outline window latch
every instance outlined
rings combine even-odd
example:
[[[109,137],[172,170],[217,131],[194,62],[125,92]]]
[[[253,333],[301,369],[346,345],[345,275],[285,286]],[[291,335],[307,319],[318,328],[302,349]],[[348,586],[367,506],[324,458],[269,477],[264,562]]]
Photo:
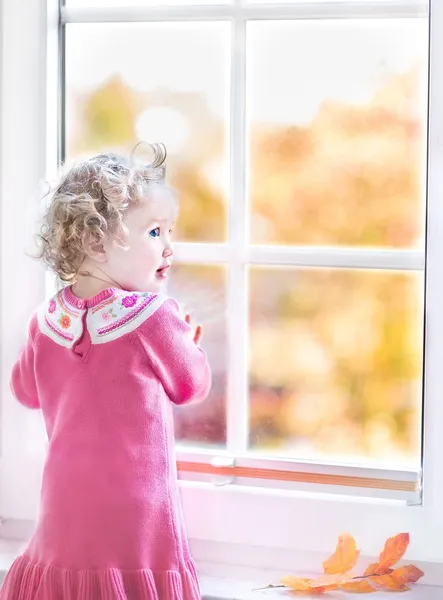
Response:
[[[235,459],[230,457],[215,457],[211,459],[211,466],[214,470],[212,473],[212,482],[215,487],[224,486],[233,484],[235,480],[235,475],[233,472],[229,474],[229,470],[235,468]]]

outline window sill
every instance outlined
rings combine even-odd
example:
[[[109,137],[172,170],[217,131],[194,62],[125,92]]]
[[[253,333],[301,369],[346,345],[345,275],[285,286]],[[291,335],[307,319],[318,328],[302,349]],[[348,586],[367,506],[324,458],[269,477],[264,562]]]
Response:
[[[243,584],[232,582],[228,580],[222,581],[209,578],[202,581],[202,600],[281,600],[284,598],[288,599],[288,592],[283,590],[273,590],[252,592],[251,587],[247,587]],[[407,600],[441,600],[442,596],[442,588],[433,588],[418,585],[411,591],[407,593]],[[329,596],[330,600],[336,600],[356,598],[358,595],[353,595],[342,593],[331,593]],[[392,600],[392,593],[377,592],[376,596],[377,600]],[[313,599],[327,598],[323,595],[309,597]]]
[[[200,580],[202,591],[202,600],[261,600],[277,600],[288,597],[287,592],[283,590],[254,591],[272,581],[272,573],[263,576],[263,571],[259,572],[248,569],[239,568],[234,571],[227,565],[217,567],[209,564],[200,566]],[[13,561],[23,547],[23,542],[0,539],[0,583]],[[408,600],[442,600],[443,588],[424,585],[417,585],[407,595]],[[339,600],[354,597],[347,594],[334,593],[330,595],[331,600]],[[392,594],[379,592],[376,600],[392,600]],[[220,576],[220,571],[227,572],[225,576]],[[232,576],[228,571],[235,572]]]
[[[217,565],[209,563],[199,562],[198,567],[203,600],[281,600],[293,597],[288,590],[280,589],[262,589],[267,585],[271,584],[278,585],[279,577],[275,571],[264,569],[253,569],[245,567],[235,567],[231,565]],[[416,585],[404,596],[408,600],[443,600],[443,587],[421,583]],[[355,595],[347,593],[334,592],[324,595],[309,596],[315,598],[326,600],[349,600],[362,596],[359,594]],[[392,593],[379,591],[374,596],[374,600],[392,600]],[[303,570],[304,576],[316,577],[316,574]],[[286,571],[285,575],[290,574]]]
[[[263,586],[263,582],[258,583],[258,580],[241,581],[236,579],[217,577],[210,575],[206,575],[201,571],[200,579],[202,594],[202,600],[279,600],[289,599],[288,591],[276,589],[272,590],[263,590],[257,591],[257,589]],[[411,591],[406,594],[407,600],[441,600],[443,593],[443,588],[423,585],[416,585]],[[336,592],[326,595],[310,596],[310,598],[319,598],[334,600],[348,600],[360,596]],[[392,593],[386,592],[379,592],[375,594],[377,600],[392,600]]]

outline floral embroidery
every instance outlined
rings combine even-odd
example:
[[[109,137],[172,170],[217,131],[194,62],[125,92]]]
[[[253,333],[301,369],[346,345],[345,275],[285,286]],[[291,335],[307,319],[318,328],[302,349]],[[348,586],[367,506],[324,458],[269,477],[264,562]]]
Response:
[[[63,329],[67,329],[69,328],[71,324],[71,320],[68,315],[62,315],[59,320],[59,322],[61,326]]]
[[[135,320],[140,318],[142,314],[149,316],[156,306],[157,296],[146,292],[141,293],[135,293],[118,298],[118,303],[116,302],[108,308],[101,312],[99,316],[102,323],[94,325],[94,333],[91,337],[95,343],[107,336],[111,336],[109,339],[123,334],[124,330]],[[92,327],[94,317],[88,321]],[[121,334],[115,333],[120,330]]]
[[[90,311],[93,314],[102,310],[107,306],[112,305],[115,303],[115,297],[112,296],[101,303],[91,308]]]
[[[85,327],[88,329],[93,344],[100,344],[116,339],[133,330],[153,314],[166,299],[147,292],[132,292],[116,290],[111,297],[105,299],[97,305],[90,307],[84,305],[79,306],[75,299],[68,294],[69,288],[63,288],[39,313],[39,321],[40,329],[57,343],[68,348],[72,348],[76,340],[80,339]]]
[[[39,324],[41,331],[50,337],[56,342],[66,347],[71,348],[74,342],[81,336],[83,329],[82,315],[86,312],[85,309],[80,310],[79,307],[69,304],[69,300],[66,296],[66,287],[57,293],[52,299],[50,299],[43,310],[39,311]]]
[[[134,307],[137,302],[138,298],[137,294],[133,294],[130,296],[125,296],[122,300],[122,305],[126,308]]]

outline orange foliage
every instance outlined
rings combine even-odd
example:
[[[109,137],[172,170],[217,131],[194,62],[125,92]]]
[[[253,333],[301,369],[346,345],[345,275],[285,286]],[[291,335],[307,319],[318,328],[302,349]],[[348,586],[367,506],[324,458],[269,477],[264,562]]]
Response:
[[[348,534],[340,535],[335,553],[327,560],[323,562],[324,573],[331,575],[345,573],[353,569],[357,561],[360,553],[357,548],[354,538]]]
[[[324,575],[316,579],[300,578],[293,576],[283,578],[281,582],[283,587],[289,588],[304,595],[319,594],[334,590],[340,590],[352,593],[373,593],[378,590],[403,591],[410,589],[408,584],[417,582],[424,574],[421,570],[411,564],[392,569],[404,555],[410,542],[410,534],[404,533],[388,539],[379,557],[379,561],[368,566],[362,576],[357,576],[350,571],[355,567],[360,554],[354,538],[347,533],[340,536],[335,551],[330,558],[323,562]]]
[[[387,568],[389,568],[396,564],[404,555],[409,544],[410,540],[409,534],[402,534],[388,539],[380,556],[379,564],[377,568],[377,573],[381,574]]]

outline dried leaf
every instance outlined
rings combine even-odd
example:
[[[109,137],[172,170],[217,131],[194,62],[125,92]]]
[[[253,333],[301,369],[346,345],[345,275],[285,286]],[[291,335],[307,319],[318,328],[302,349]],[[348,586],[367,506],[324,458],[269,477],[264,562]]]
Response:
[[[344,574],[336,574],[334,575],[324,575],[313,581],[312,580],[311,587],[312,589],[325,588],[335,589],[342,585],[346,584],[352,580],[351,576]]]
[[[342,585],[340,589],[347,592],[354,593],[372,593],[376,591],[365,578],[364,580],[359,580],[348,583]]]
[[[420,578],[424,576],[423,571],[413,565],[407,565],[396,569],[389,575],[400,583],[406,584],[411,583],[416,583]]]
[[[343,583],[350,582],[350,577],[342,574],[338,574],[333,576],[323,576],[315,580],[306,578],[286,577],[281,580],[281,583],[287,587],[292,589],[298,592],[302,592],[310,594],[320,594],[337,589]]]
[[[365,577],[379,575],[383,575],[391,573],[394,569],[380,567],[379,563],[371,563],[367,568],[364,574]]]
[[[371,578],[371,583],[376,590],[388,590],[392,592],[397,591],[406,591],[410,589],[409,587],[404,584],[400,583],[392,578],[392,574],[390,575],[385,575],[379,576],[375,578]]]
[[[408,533],[403,533],[388,539],[382,552],[379,559],[379,565],[377,572],[381,574],[386,569],[395,565],[404,555],[408,547],[410,541],[410,537]]]
[[[370,578],[371,581],[377,589],[386,588],[392,591],[404,591],[409,588],[407,584],[416,582],[425,574],[419,569],[411,564],[407,566],[403,566],[392,571],[388,574]]]
[[[282,578],[281,582],[283,585],[296,591],[307,591],[311,589],[311,584],[313,580],[311,579],[298,578],[293,576]]]
[[[409,534],[401,534],[387,540],[379,562],[368,565],[363,576],[355,577],[350,574],[358,559],[360,553],[357,549],[355,539],[348,534],[344,534],[339,537],[337,546],[333,555],[323,563],[324,575],[315,580],[307,578],[289,577],[282,579],[282,587],[287,587],[304,595],[316,595],[338,589],[352,593],[372,593],[378,590],[388,590],[394,592],[399,592],[409,590],[408,584],[416,582],[424,575],[422,571],[413,565],[403,566],[396,569],[391,568],[402,558],[409,544]],[[268,586],[268,589],[280,586]]]
[[[339,589],[339,586],[335,585],[330,585],[332,586],[323,586],[311,588],[303,593],[305,595],[317,595],[332,591]]]
[[[354,538],[348,534],[342,534],[339,538],[336,550],[332,556],[327,560],[323,562],[324,572],[329,575],[341,574],[349,572],[355,565],[358,559],[360,552],[357,548],[356,543]]]
[[[377,563],[371,563],[373,564],[369,564],[364,573],[365,578],[366,576],[375,575],[378,567],[379,567],[379,564]]]

